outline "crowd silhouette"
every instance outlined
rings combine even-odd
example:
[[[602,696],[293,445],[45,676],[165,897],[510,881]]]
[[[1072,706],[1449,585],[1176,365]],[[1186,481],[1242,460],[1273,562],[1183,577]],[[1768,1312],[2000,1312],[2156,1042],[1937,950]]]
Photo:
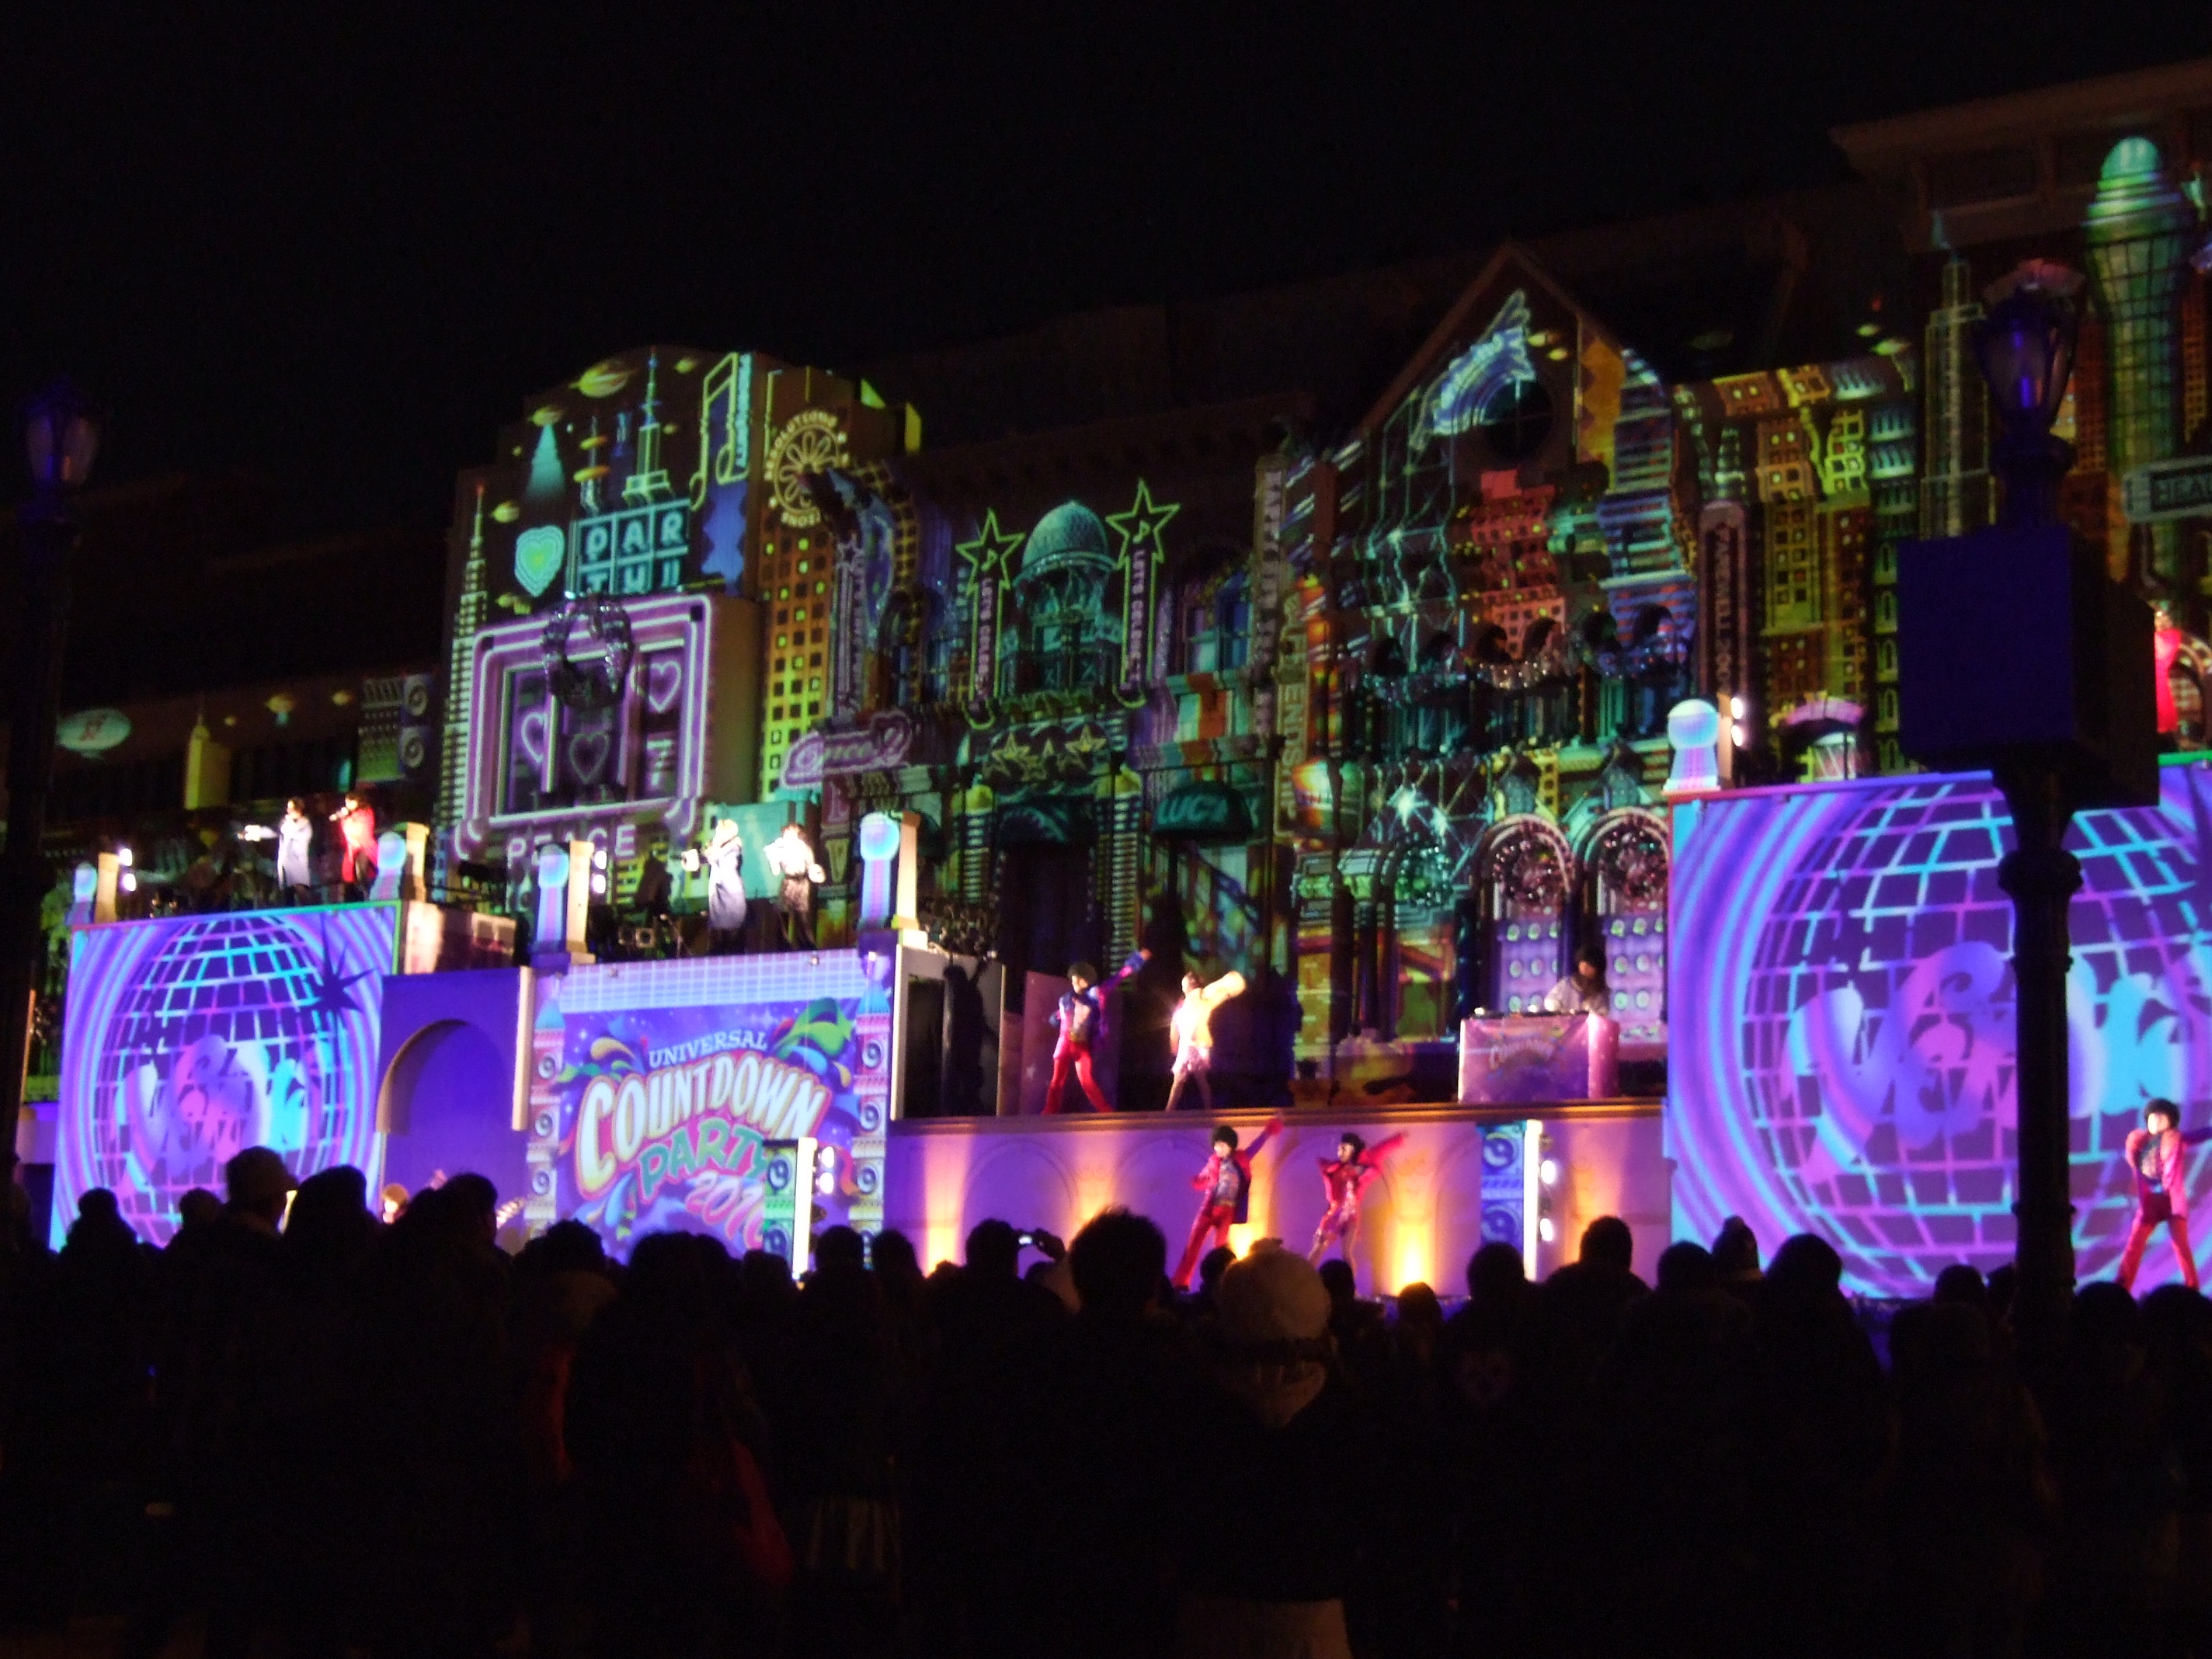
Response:
[[[2212,1312],[2192,1289],[2081,1289],[2062,1355],[2024,1370],[2009,1333],[2009,1272],[1947,1271],[1929,1299],[1876,1320],[1844,1297],[1836,1251],[1809,1235],[1761,1246],[1736,1223],[1711,1243],[1672,1243],[1646,1286],[1622,1221],[1593,1223],[1576,1262],[1531,1284],[1513,1247],[1486,1244],[1468,1265],[1464,1298],[1408,1285],[1388,1305],[1358,1298],[1351,1271],[1267,1244],[1206,1256],[1194,1294],[1172,1292],[1159,1227],[1121,1209],[1095,1216],[1065,1248],[988,1220],[929,1273],[902,1236],[826,1230],[803,1285],[777,1257],[677,1233],[644,1237],[622,1265],[580,1224],[557,1224],[510,1259],[495,1246],[497,1194],[482,1176],[459,1176],[380,1223],[358,1170],[325,1170],[297,1187],[258,1148],[232,1164],[228,1194],[194,1194],[166,1249],[136,1238],[106,1192],[87,1193],[58,1253],[30,1237],[21,1188],[0,1190],[0,1627],[21,1631],[101,1614],[130,1654],[1098,1656],[2188,1655],[2212,1644]]]

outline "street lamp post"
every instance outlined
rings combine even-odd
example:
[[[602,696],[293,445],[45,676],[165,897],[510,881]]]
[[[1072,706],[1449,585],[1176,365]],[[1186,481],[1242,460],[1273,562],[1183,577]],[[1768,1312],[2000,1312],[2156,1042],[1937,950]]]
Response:
[[[2075,1279],[2070,1186],[2070,1062],[2067,1010],[2070,901],[2082,884],[2079,864],[2063,841],[2077,809],[2156,802],[2150,612],[2106,575],[2100,553],[2075,539],[2057,518],[2057,494],[2073,453],[2052,432],[2072,368],[2081,276],[2060,265],[2029,260],[1987,292],[1991,307],[1973,342],[2001,431],[1992,458],[2005,492],[1999,525],[1960,537],[1909,544],[1900,550],[1899,641],[1905,751],[1937,768],[1986,768],[1993,773],[2014,820],[2014,848],[2001,862],[1998,880],[2014,904],[2017,1126],[2015,1322],[2025,1354],[2035,1366],[2046,1365],[2063,1341]]]
[[[18,642],[14,667],[7,773],[8,802],[4,848],[0,848],[0,1117],[9,1127],[0,1152],[0,1179],[12,1178],[35,995],[45,964],[40,912],[50,882],[42,846],[53,759],[67,617],[69,565],[79,534],[74,501],[91,468],[99,441],[99,420],[88,402],[64,380],[34,398],[24,410],[23,431],[33,487],[32,498],[19,512],[23,556]]]

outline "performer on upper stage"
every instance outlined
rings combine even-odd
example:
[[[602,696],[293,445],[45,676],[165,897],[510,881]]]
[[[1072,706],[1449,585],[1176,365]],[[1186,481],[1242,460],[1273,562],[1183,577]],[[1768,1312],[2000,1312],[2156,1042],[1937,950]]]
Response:
[[[708,873],[708,914],[711,950],[717,954],[735,951],[742,948],[742,932],[749,911],[743,883],[744,846],[735,821],[723,817],[717,820],[708,845],[703,849],[687,848],[682,858],[686,872],[695,873],[704,865]]]
[[[343,846],[340,879],[349,886],[358,884],[364,892],[374,883],[378,872],[376,820],[374,812],[358,793],[349,790],[344,796],[343,806],[330,817],[339,825]]]
[[[1346,1132],[1340,1139],[1335,1159],[1319,1160],[1328,1201],[1309,1253],[1309,1260],[1318,1265],[1334,1243],[1349,1264],[1358,1230],[1361,1197],[1387,1158],[1407,1139],[1401,1132],[1370,1148],[1356,1133]]]
[[[1573,973],[1554,983],[1544,999],[1544,1012],[1553,1013],[1589,1013],[1610,1015],[1613,998],[1605,977],[1605,951],[1601,943],[1593,942],[1583,945],[1575,951]]]
[[[286,902],[297,902],[300,894],[314,885],[311,859],[313,825],[299,798],[289,798],[284,813],[276,827],[276,882]]]
[[[1097,982],[1096,969],[1085,962],[1072,964],[1067,973],[1071,988],[1060,997],[1057,1009],[1047,1018],[1059,1028],[1044,1112],[1060,1114],[1066,1082],[1073,1073],[1094,1109],[1105,1113],[1114,1110],[1097,1085],[1093,1072],[1093,1044],[1103,1023],[1103,1000],[1110,990],[1149,960],[1149,951],[1139,950],[1103,983]]]
[[[802,827],[796,820],[787,822],[779,836],[769,843],[765,854],[771,872],[780,878],[775,906],[782,922],[785,947],[811,947],[814,943],[811,915],[815,886],[826,881],[826,872],[815,859]]]
[[[1280,1115],[1271,1119],[1249,1149],[1239,1151],[1239,1136],[1233,1126],[1218,1126],[1212,1137],[1210,1159],[1190,1183],[1203,1194],[1184,1255],[1173,1278],[1176,1289],[1188,1289],[1193,1269],[1206,1250],[1209,1236],[1216,1245],[1226,1245],[1231,1226],[1248,1221],[1253,1161],[1282,1125]]]
[[[1222,1003],[1243,992],[1246,983],[1240,973],[1231,971],[1206,987],[1194,972],[1183,975],[1182,996],[1171,1018],[1170,1027],[1176,1047],[1172,1083],[1165,1109],[1175,1110],[1186,1083],[1194,1080],[1206,1110],[1212,1111],[1213,1103],[1210,1083],[1210,1065],[1212,1045],[1210,1025],[1211,1014]]]
[[[2212,1127],[2180,1132],[2178,1109],[2169,1099],[2154,1098],[2145,1105],[2145,1127],[2130,1132],[2124,1152],[2136,1182],[2137,1210],[2117,1274],[2118,1284],[2130,1290],[2150,1237],[2160,1222],[2166,1224],[2185,1285],[2194,1290],[2199,1283],[2189,1235],[2185,1148],[2212,1139]]]

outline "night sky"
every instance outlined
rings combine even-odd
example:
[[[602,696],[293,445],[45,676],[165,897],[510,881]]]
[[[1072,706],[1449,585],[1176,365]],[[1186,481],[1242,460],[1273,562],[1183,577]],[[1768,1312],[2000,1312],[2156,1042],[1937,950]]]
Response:
[[[648,339],[757,349],[827,367],[1012,331],[1070,309],[1220,293],[1583,222],[1843,176],[1829,125],[2212,52],[2212,12],[2197,0],[2057,4],[1639,3],[1051,6],[455,5],[197,9],[150,26],[118,5],[15,10],[0,41],[6,328],[0,331],[0,398],[11,399],[58,368],[76,371],[112,410],[102,480],[245,467],[276,480],[301,534],[446,520],[456,469],[480,459],[528,392]]]

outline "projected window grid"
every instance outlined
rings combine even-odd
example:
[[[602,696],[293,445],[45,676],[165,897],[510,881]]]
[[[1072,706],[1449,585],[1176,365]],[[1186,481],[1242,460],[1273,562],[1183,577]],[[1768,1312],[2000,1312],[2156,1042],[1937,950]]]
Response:
[[[1515,1013],[1540,1012],[1545,996],[1562,975],[1563,924],[1557,917],[1495,923],[1493,935],[1497,979],[1492,1005]]]
[[[1666,924],[1663,914],[1615,915],[1604,921],[1602,942],[1607,953],[1607,977],[1612,995],[1613,1015],[1621,1026],[1622,1040],[1632,1042],[1660,1042],[1665,1036]]]

